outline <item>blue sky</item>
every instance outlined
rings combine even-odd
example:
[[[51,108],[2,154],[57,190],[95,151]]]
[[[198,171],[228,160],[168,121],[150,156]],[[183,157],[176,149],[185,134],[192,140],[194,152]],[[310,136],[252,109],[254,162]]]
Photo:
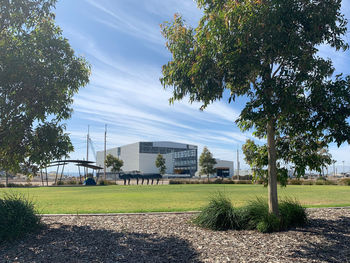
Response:
[[[86,156],[86,136],[88,124],[90,127],[90,135],[96,150],[103,150],[104,124],[108,124],[107,148],[114,147],[138,141],[168,140],[199,145],[199,152],[206,144],[216,157],[228,160],[236,160],[236,150],[249,138],[253,138],[250,132],[242,133],[234,122],[243,106],[243,101],[239,100],[232,104],[222,101],[212,104],[203,112],[199,111],[200,104],[190,104],[185,100],[169,106],[168,99],[171,95],[171,90],[164,90],[160,84],[161,66],[169,61],[171,57],[164,45],[165,41],[160,34],[160,23],[172,20],[174,13],[181,13],[189,25],[196,26],[202,13],[191,0],[59,0],[56,6],[56,22],[63,30],[64,35],[78,55],[84,56],[92,66],[92,73],[90,83],[87,87],[81,89],[75,97],[73,108],[74,112],[72,118],[66,122],[75,150],[70,157],[81,159]],[[320,54],[333,60],[338,72],[350,74],[350,52],[335,52],[326,47],[321,47]],[[346,165],[350,165],[350,145],[344,145],[339,148],[331,144],[330,151],[339,164],[344,160]],[[345,0],[343,6],[343,11],[350,20],[350,2]],[[240,154],[241,164],[245,167],[242,154]],[[350,34],[345,38],[350,42]],[[91,160],[95,160],[91,152]]]

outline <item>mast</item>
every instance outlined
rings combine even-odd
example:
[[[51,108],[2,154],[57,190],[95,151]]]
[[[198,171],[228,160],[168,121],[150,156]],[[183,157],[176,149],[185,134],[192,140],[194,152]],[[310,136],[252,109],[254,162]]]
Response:
[[[239,162],[239,151],[237,148],[237,179],[239,180],[240,179],[239,176],[240,163]]]
[[[106,162],[105,164],[106,160],[106,144],[107,128],[107,124],[105,124],[105,129],[104,144],[104,163],[103,161],[104,167],[103,165],[104,169],[104,178],[106,181]]]
[[[89,124],[88,126],[88,131],[87,135],[86,148],[87,146],[86,150],[87,148],[86,157],[86,161],[90,160],[88,159],[89,153]],[[88,177],[88,170],[87,166],[85,170],[86,172],[86,177]]]

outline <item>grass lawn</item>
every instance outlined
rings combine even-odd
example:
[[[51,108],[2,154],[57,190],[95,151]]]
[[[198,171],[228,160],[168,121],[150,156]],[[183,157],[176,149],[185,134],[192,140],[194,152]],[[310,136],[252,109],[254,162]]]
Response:
[[[54,187],[20,188],[0,189],[0,194],[6,192],[19,192],[29,196],[36,202],[39,211],[50,214],[57,213],[99,213],[132,212],[171,211],[191,211],[198,210],[203,206],[207,204],[209,197],[219,191],[224,192],[230,198],[235,205],[240,206],[244,204],[248,201],[258,196],[267,197],[267,189],[260,185],[215,185],[155,185],[107,186]],[[350,206],[350,186],[314,185],[309,186],[303,185],[290,185],[285,188],[278,187],[279,197],[286,197],[297,198],[304,206],[309,207],[346,206]]]

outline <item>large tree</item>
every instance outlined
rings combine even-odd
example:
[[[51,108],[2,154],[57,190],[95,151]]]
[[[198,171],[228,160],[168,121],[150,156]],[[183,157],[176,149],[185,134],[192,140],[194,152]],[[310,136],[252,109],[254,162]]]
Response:
[[[199,159],[199,163],[200,167],[199,175],[206,175],[209,182],[209,176],[213,174],[216,170],[214,167],[216,164],[217,163],[211,152],[209,151],[207,147],[204,147]]]
[[[73,95],[77,93],[80,87],[84,86],[89,82],[90,68],[84,58],[76,56],[67,39],[63,37],[61,29],[55,23],[53,10],[56,0],[5,0],[0,2],[0,169],[17,172],[22,164],[33,165],[41,167],[46,165],[53,159],[60,158],[67,155],[73,148],[62,121],[69,118],[72,112]]]
[[[174,91],[170,103],[187,97],[190,102],[198,101],[203,103],[202,109],[215,100],[227,98],[229,102],[235,101],[237,97],[243,96],[246,103],[237,122],[241,130],[255,129],[254,135],[267,138],[268,168],[268,183],[269,211],[278,215],[276,137],[291,139],[297,137],[305,138],[310,144],[335,142],[339,145],[346,141],[350,141],[350,126],[346,119],[350,116],[350,78],[339,75],[332,77],[334,70],[331,60],[322,58],[318,54],[318,48],[322,45],[327,45],[339,50],[345,50],[349,47],[342,37],[347,32],[347,22],[340,10],[342,0],[197,0],[198,7],[202,9],[204,14],[196,30],[186,25],[180,15],[175,15],[173,22],[162,24],[162,32],[167,41],[166,46],[172,54],[172,60],[163,66],[161,82],[165,88],[170,88]]]

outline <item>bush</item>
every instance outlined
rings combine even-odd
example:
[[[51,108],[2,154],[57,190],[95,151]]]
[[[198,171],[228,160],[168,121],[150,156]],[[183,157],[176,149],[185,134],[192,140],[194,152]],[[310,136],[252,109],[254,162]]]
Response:
[[[310,180],[303,180],[302,183],[302,185],[313,185],[314,183],[314,181]]]
[[[299,179],[290,179],[289,181],[288,179],[288,184],[291,185],[302,185],[302,181]]]
[[[209,203],[193,221],[196,224],[202,227],[214,230],[223,230],[234,229],[238,230],[242,229],[255,230],[265,233],[285,230],[297,226],[303,226],[307,221],[307,215],[305,210],[300,203],[295,200],[288,199],[280,201],[280,216],[278,217],[268,212],[268,204],[266,200],[259,198],[250,202],[249,204],[241,208],[234,208],[229,199],[220,194],[212,197]]]
[[[202,227],[214,230],[221,230],[236,229],[237,225],[235,211],[232,205],[231,201],[221,194],[217,194],[217,195],[211,198],[208,206],[204,207],[202,211],[193,221],[196,224]]]
[[[55,185],[64,185],[64,182],[62,180],[58,180]]]
[[[0,233],[0,242],[5,241],[11,241],[19,238],[23,236],[28,233],[33,232],[37,230],[41,227],[41,218],[36,213],[33,202],[24,196],[16,193],[12,193],[10,194],[6,194],[0,197],[0,220],[1,224]]]
[[[68,185],[74,185],[78,184],[78,181],[74,179],[73,179],[66,181],[65,184]]]
[[[339,183],[339,184],[344,185],[350,186],[350,178],[344,178],[340,180]]]
[[[287,229],[291,227],[300,227],[306,224],[307,222],[307,216],[306,211],[296,199],[285,199],[280,202],[279,209],[281,221],[280,228],[282,230]]]
[[[114,182],[102,179],[100,180],[99,180],[98,184],[101,185],[113,185],[117,184]]]

